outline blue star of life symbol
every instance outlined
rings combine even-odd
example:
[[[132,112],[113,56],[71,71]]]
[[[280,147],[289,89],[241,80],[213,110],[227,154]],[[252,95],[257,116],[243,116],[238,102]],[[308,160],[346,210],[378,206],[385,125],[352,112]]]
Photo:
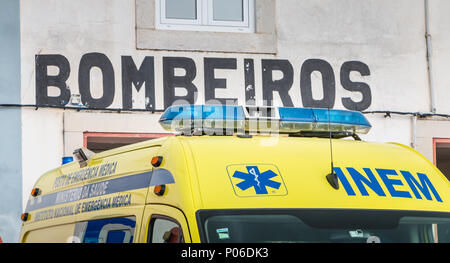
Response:
[[[272,180],[270,179],[279,175],[271,170],[268,170],[262,173],[259,170],[257,166],[246,166],[248,173],[237,171],[234,172],[233,177],[243,179],[243,181],[235,185],[239,188],[244,191],[252,187],[254,187],[256,194],[268,194],[266,187],[274,188],[275,189],[280,189],[281,183]]]

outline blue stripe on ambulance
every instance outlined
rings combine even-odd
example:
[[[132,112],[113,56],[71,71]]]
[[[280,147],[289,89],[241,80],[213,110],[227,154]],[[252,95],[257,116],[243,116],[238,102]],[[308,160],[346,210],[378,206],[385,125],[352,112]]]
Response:
[[[112,194],[125,191],[128,191],[145,188],[156,185],[174,183],[174,179],[171,173],[165,169],[157,169],[157,170],[126,176],[119,178],[103,181],[86,185],[57,192],[31,199],[28,202],[26,210],[28,212],[48,207],[95,197]]]

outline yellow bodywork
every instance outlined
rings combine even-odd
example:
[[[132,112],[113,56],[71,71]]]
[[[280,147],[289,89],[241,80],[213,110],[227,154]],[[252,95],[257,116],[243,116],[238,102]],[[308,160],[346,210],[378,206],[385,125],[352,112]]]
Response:
[[[186,242],[200,242],[196,212],[200,210],[220,209],[293,208],[369,209],[450,212],[449,181],[431,162],[411,148],[401,145],[337,139],[332,140],[334,170],[339,177],[339,190],[334,189],[325,178],[331,171],[330,139],[321,138],[279,136],[254,136],[248,139],[235,136],[172,136],[131,145],[96,154],[89,162],[87,167],[81,168],[77,162],[64,165],[43,175],[34,186],[42,191],[38,197],[30,197],[26,211],[31,217],[22,226],[21,242],[66,242],[76,229],[74,223],[108,217],[135,216],[136,226],[134,242],[147,242],[149,221],[152,214],[166,215],[175,218],[181,225]],[[170,171],[173,181],[167,181],[164,195],[160,196],[153,193],[154,186],[150,185],[156,170]],[[150,160],[155,156],[163,156],[163,161],[159,167],[153,168]],[[248,176],[266,173],[265,182],[262,177],[250,180]],[[51,226],[52,230],[46,231]]]

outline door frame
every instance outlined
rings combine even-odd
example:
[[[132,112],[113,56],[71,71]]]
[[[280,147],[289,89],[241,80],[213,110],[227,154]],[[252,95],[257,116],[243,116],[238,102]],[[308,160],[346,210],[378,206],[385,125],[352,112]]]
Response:
[[[169,205],[159,204],[150,204],[145,206],[143,215],[141,223],[141,226],[139,240],[140,243],[147,243],[149,230],[151,221],[152,218],[157,217],[161,218],[162,217],[167,217],[177,222],[181,227],[185,243],[191,243],[192,241],[191,232],[185,215],[181,209]]]

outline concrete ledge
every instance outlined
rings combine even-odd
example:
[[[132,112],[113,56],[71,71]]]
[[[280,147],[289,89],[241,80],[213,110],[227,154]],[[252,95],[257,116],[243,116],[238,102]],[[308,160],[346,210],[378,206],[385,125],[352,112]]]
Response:
[[[255,33],[251,34],[241,33],[203,32],[199,31],[178,31],[175,35],[173,31],[145,29],[137,29],[137,49],[165,50],[186,51],[222,52],[276,54],[275,36],[271,34],[263,34]]]

